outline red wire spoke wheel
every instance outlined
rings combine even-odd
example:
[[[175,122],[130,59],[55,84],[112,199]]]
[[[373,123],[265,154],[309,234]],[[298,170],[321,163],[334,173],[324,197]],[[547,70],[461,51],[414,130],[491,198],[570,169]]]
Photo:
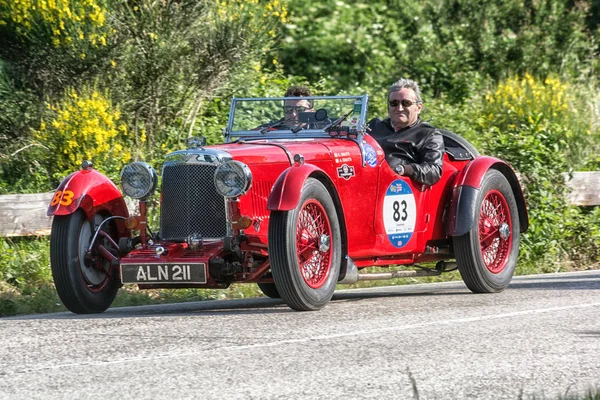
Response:
[[[500,273],[506,265],[511,248],[510,233],[512,226],[512,222],[510,218],[510,210],[505,198],[498,190],[493,190],[488,192],[482,203],[480,212],[479,223],[479,238],[482,257],[485,264],[489,271],[494,274]]]
[[[321,287],[325,282],[331,269],[331,248],[330,244],[331,232],[330,222],[324,209],[321,204],[311,199],[302,206],[298,216],[296,237],[298,262],[302,276],[308,286],[315,289]]]
[[[468,233],[453,238],[454,248],[459,271],[466,285],[474,293],[488,293],[499,292],[508,287],[517,264],[520,236],[518,209],[513,191],[506,177],[499,170],[491,169],[484,176],[473,208],[475,215],[471,215],[473,223],[471,229]]]
[[[341,234],[337,211],[331,195],[323,183],[314,178],[308,178],[304,184],[299,202],[295,209],[287,211],[272,211],[269,224],[269,253],[271,265],[271,271],[277,291],[289,307],[301,311],[312,311],[321,309],[327,304],[333,295],[339,274],[342,256],[341,251]]]

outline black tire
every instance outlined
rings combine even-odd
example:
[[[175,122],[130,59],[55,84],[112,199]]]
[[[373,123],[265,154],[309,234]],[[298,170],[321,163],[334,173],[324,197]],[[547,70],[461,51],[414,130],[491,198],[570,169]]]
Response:
[[[91,242],[95,229],[82,210],[77,210],[74,214],[63,216],[55,216],[53,221],[50,242],[50,252],[51,268],[56,289],[61,300],[66,307],[74,313],[81,314],[100,313],[106,310],[112,303],[117,293],[119,286],[107,273],[110,267],[110,261],[99,258],[94,261],[84,259],[85,251]],[[94,217],[94,223],[99,224],[104,218],[97,213]],[[102,243],[104,239],[98,238],[95,243]],[[104,228],[108,231],[110,223],[106,223]]]
[[[466,234],[454,238],[455,253],[459,271],[467,287],[474,293],[491,293],[503,291],[509,285],[516,267],[519,252],[520,232],[518,209],[512,189],[505,176],[499,171],[491,169],[484,176],[476,201],[473,228]]]
[[[272,211],[269,224],[269,250],[272,273],[276,287],[281,297],[292,309],[300,311],[314,311],[323,308],[329,301],[333,295],[339,275],[341,260],[341,234],[335,206],[329,193],[323,184],[314,178],[308,178],[304,185],[298,206],[292,211]]]
[[[276,299],[280,299],[282,297],[281,296],[278,291],[276,285],[273,283],[257,283],[258,286],[264,295],[270,298]]]

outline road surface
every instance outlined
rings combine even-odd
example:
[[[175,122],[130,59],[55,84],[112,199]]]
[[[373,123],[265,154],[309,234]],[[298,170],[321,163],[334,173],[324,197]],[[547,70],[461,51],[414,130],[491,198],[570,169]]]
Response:
[[[474,295],[460,282],[387,287],[339,291],[328,306],[319,312],[294,312],[275,299],[226,300],[112,309],[100,315],[84,316],[62,313],[0,319],[0,398],[13,399],[49,398],[178,399],[519,399],[537,398],[556,399],[561,395],[581,393],[590,388],[600,389],[600,271],[516,277],[507,291],[498,294]]]

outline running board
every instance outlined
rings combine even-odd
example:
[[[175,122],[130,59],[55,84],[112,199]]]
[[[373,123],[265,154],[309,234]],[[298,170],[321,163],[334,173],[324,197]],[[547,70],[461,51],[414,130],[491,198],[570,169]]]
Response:
[[[447,267],[455,267],[455,263],[447,263],[441,264],[439,269],[400,270],[387,272],[365,273],[359,274],[358,269],[353,261],[349,257],[348,259],[347,270],[344,279],[338,282],[338,284],[353,284],[359,281],[380,280],[384,280],[398,278],[414,277],[433,276],[439,276],[443,272],[451,269]]]

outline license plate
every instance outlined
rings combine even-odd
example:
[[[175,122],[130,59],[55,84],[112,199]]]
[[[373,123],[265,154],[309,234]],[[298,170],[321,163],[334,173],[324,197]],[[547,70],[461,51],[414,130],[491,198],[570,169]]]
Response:
[[[180,263],[166,264],[144,263],[142,264],[121,264],[121,269],[122,283],[197,283],[202,284],[206,283],[206,263]]]

